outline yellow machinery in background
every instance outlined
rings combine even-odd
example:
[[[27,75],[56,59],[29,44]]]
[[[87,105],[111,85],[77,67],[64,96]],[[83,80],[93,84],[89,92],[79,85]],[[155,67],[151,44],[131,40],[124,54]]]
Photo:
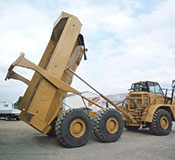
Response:
[[[123,116],[123,119],[125,123],[125,127],[129,130],[136,130],[140,128],[140,127],[145,128],[147,127],[150,128],[151,132],[156,135],[167,135],[170,133],[172,126],[172,121],[175,121],[175,101],[173,100],[174,96],[174,88],[171,89],[171,92],[169,96],[167,96],[168,91],[169,90],[165,89],[165,94],[162,90],[160,86],[157,82],[147,81],[140,81],[142,82],[133,83],[131,87],[130,91],[125,99],[122,104],[123,108],[126,112],[134,117],[137,122],[138,123],[135,123],[125,116]]]

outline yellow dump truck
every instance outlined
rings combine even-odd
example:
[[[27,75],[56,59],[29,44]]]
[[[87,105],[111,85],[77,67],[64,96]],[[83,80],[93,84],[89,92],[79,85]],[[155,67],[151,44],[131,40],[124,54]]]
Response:
[[[141,126],[147,126],[147,122],[154,124],[155,119],[153,115],[158,115],[160,111],[163,116],[157,120],[161,122],[161,127],[169,132],[169,128],[167,123],[171,123],[166,115],[169,113],[174,121],[174,102],[170,101],[153,109],[151,105],[154,103],[151,94],[143,92],[135,91],[128,94],[128,98],[133,102],[133,101],[137,103],[137,108],[133,108],[131,102],[124,101],[123,105],[116,104],[99,92],[80,77],[75,72],[83,56],[86,60],[86,50],[83,36],[80,32],[82,24],[80,22],[77,17],[64,12],[60,16],[56,21],[49,41],[44,53],[38,65],[33,63],[24,57],[24,53],[21,54],[14,63],[12,63],[8,70],[5,80],[10,79],[20,80],[29,86],[28,87],[18,108],[21,112],[19,118],[42,133],[51,136],[56,136],[58,141],[65,147],[78,147],[86,144],[91,136],[92,130],[98,141],[105,142],[115,142],[121,137],[123,130],[123,118],[126,126],[127,127],[139,128]],[[70,86],[73,78],[74,75],[81,80],[114,107],[109,109],[103,107],[84,96],[77,90]],[[90,102],[101,109],[97,112],[85,106],[86,107],[78,106],[81,108],[65,110],[61,107],[68,92],[71,92],[80,96],[84,102],[84,100]],[[13,70],[17,66],[26,68],[36,71],[30,81]],[[153,124],[152,130],[156,130]],[[147,110],[143,109],[148,106]]]
[[[127,96],[122,105],[124,110],[128,113],[134,117],[137,122],[133,123],[130,119],[124,116],[123,115],[123,119],[125,123],[125,127],[129,130],[136,130],[140,128],[140,127],[145,128],[149,128],[153,134],[162,136],[164,135],[168,135],[170,132],[172,128],[172,121],[175,121],[175,109],[174,90],[174,86],[170,91],[170,95],[166,94],[168,93],[168,89],[165,89],[164,93],[163,90],[157,82],[149,81],[142,81],[134,83],[131,86],[130,91]]]
[[[77,17],[64,12],[62,13],[55,23],[51,37],[44,53],[38,65],[36,65],[24,57],[24,53],[21,54],[13,64],[9,67],[6,79],[14,79],[19,80],[28,85],[28,87],[18,108],[21,110],[20,119],[44,134],[51,136],[56,135],[57,139],[63,146],[70,147],[76,147],[84,145],[87,142],[91,135],[92,130],[99,141],[106,142],[116,142],[120,137],[123,130],[123,121],[119,112],[115,109],[106,109],[85,97],[78,91],[70,86],[76,70],[83,56],[86,60],[86,49],[84,43],[84,39],[80,32],[82,24],[80,22]],[[90,102],[102,109],[100,111],[96,112],[86,107],[79,106],[79,109],[73,109],[65,110],[61,108],[63,101],[67,94],[67,92],[72,92],[82,97],[82,99]],[[34,70],[35,72],[31,80],[29,80],[12,70],[16,66]],[[119,107],[101,94],[110,103],[117,108]],[[92,118],[93,120],[93,126],[92,123]]]

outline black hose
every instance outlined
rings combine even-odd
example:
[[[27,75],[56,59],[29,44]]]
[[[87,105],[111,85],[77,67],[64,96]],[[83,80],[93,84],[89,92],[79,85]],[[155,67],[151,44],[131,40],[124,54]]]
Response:
[[[80,34],[79,33],[78,38],[80,45],[82,45],[84,49],[84,60],[87,60],[86,50],[84,40],[84,38],[82,34]]]

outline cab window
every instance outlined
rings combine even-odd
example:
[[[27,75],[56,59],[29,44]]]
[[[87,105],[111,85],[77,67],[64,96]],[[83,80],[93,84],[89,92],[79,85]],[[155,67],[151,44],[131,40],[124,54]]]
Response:
[[[148,88],[149,88],[149,92],[159,94],[163,94],[162,90],[161,89],[159,84],[157,83],[151,82],[147,82]]]
[[[162,94],[162,91],[159,85],[160,84],[155,84],[155,93]]]
[[[147,83],[148,85],[149,92],[155,93],[155,90],[154,83],[150,82]]]
[[[135,84],[133,84],[131,88],[132,90],[137,91],[142,91],[143,85],[139,83]]]

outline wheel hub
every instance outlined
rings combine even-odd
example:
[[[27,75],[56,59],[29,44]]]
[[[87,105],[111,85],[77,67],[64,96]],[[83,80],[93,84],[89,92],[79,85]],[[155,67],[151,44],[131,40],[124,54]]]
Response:
[[[117,119],[113,117],[112,117],[108,119],[106,123],[106,128],[108,132],[108,133],[113,134],[114,134],[118,131],[119,127],[119,123]]]
[[[78,138],[82,136],[85,132],[86,130],[86,126],[85,122],[81,119],[77,118],[78,119],[73,120],[70,125],[70,129],[69,127],[71,135],[76,138]]]
[[[169,119],[168,121],[167,117],[162,117],[160,120],[160,125],[162,129],[166,130],[168,128],[169,124]]]

